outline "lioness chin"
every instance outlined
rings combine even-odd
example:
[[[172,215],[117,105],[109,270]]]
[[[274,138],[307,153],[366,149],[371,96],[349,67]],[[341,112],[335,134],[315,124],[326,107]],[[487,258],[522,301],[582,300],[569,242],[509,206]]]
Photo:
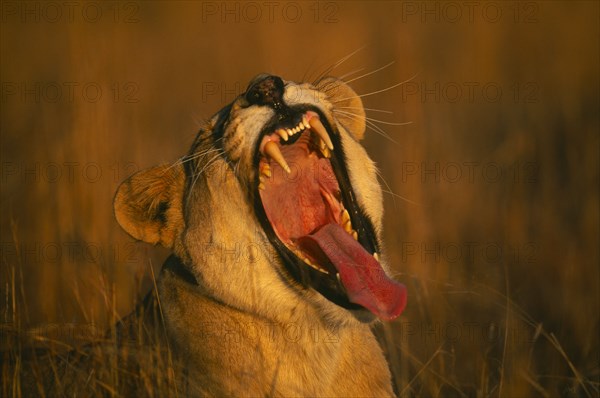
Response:
[[[260,75],[251,81],[245,93],[221,110],[200,131],[188,154],[174,164],[159,166],[137,173],[121,184],[114,199],[115,216],[123,229],[136,239],[170,248],[173,252],[158,277],[156,292],[148,296],[143,306],[120,323],[117,342],[132,342],[116,353],[115,362],[128,369],[123,374],[140,373],[144,382],[125,383],[125,393],[151,394],[161,379],[148,378],[147,368],[167,363],[165,378],[175,380],[173,393],[186,396],[393,396],[390,371],[369,325],[374,319],[392,320],[402,313],[407,299],[404,286],[388,278],[381,244],[382,196],[374,165],[359,142],[365,134],[365,113],[359,96],[339,79],[325,78],[314,84],[299,84],[269,75]],[[166,341],[167,361],[159,360],[165,350],[147,351],[142,346],[162,345]],[[60,386],[61,391],[85,391],[75,377],[68,376],[75,388]],[[160,306],[159,328],[156,316],[144,316]],[[66,374],[82,365],[63,365]],[[156,330],[160,336],[140,338]],[[82,356],[91,359],[89,347]]]

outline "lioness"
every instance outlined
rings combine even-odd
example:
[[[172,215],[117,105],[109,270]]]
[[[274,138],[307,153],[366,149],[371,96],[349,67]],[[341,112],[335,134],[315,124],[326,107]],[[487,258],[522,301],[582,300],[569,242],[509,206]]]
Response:
[[[109,359],[94,359],[94,345],[57,364],[51,362],[44,372],[33,368],[33,374],[49,374],[55,382],[38,385],[38,392],[48,388],[59,393],[87,395],[86,386],[96,384],[98,390],[113,393],[116,385],[123,394],[153,394],[160,386],[162,374],[152,375],[150,370],[166,362],[142,347],[166,343],[168,362],[164,377],[174,381],[174,394],[188,396],[393,396],[390,371],[369,325],[375,319],[391,320],[400,315],[406,305],[406,288],[386,275],[381,239],[383,206],[375,166],[359,142],[365,134],[365,115],[360,97],[339,79],[325,78],[314,84],[299,84],[270,75],[260,75],[251,81],[246,91],[219,112],[201,130],[187,155],[178,162],[141,171],[121,184],[114,199],[115,217],[124,230],[136,239],[170,248],[173,252],[158,277],[156,291],[145,299],[144,305],[119,325],[117,342],[129,341]],[[131,384],[122,380],[135,373],[142,379]],[[156,307],[160,307],[159,328],[146,326],[157,322]],[[107,370],[97,365],[107,361],[116,364]],[[139,337],[157,331],[160,336]],[[103,352],[113,345],[104,343]]]
[[[389,369],[368,324],[377,317],[388,321],[400,315],[406,305],[406,287],[388,278],[381,253],[382,195],[373,163],[359,142],[365,134],[365,115],[360,97],[341,80],[326,77],[315,84],[299,84],[263,73],[252,80],[245,92],[217,113],[197,136],[187,156],[175,164],[155,167],[135,174],[119,187],[114,203],[116,218],[125,231],[137,239],[174,250],[158,280],[158,293],[171,350],[185,362],[189,380],[200,394],[244,396],[393,396]]]

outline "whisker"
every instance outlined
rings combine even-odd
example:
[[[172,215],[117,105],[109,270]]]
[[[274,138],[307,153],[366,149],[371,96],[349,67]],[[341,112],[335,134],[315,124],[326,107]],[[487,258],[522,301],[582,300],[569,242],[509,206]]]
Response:
[[[380,124],[399,126],[408,125],[413,123],[412,121],[408,122],[389,122],[380,120],[365,116],[366,119],[373,122],[382,123]],[[334,108],[333,112],[336,113],[341,113],[347,115],[353,115],[358,117],[358,115],[350,112],[335,110]]]
[[[358,110],[363,109],[366,111],[380,112],[382,113],[393,114],[393,112],[392,111],[377,109],[373,108],[359,107],[351,107],[345,106],[347,107],[336,107],[336,109],[356,109]]]
[[[312,73],[317,71],[315,65],[317,58],[316,56],[313,56],[311,61],[303,75],[301,81],[304,82],[310,80],[310,75],[312,75]],[[312,71],[310,70],[314,68],[316,70]]]
[[[391,138],[382,128],[375,124],[367,118],[365,118],[365,121],[366,125],[379,134],[383,136],[392,142],[398,144],[398,142]],[[356,120],[360,120],[361,118],[357,115],[352,113],[341,111],[337,112],[353,118]]]
[[[373,131],[377,133],[395,144],[398,144],[398,142],[392,138],[383,130],[378,126],[374,124],[368,120],[365,120],[366,124],[366,126],[370,128]]]
[[[195,166],[195,168],[192,183],[190,188],[188,192],[188,197],[193,194],[194,187],[200,174],[196,173],[197,169],[199,168],[199,164],[197,163]]]
[[[368,117],[366,117],[366,119],[373,122],[380,123],[386,125],[400,126],[409,125],[413,123],[412,121],[406,122],[389,122],[376,119]]]
[[[318,76],[313,83],[313,85],[317,85],[319,82],[321,80],[332,71],[357,53],[365,48],[365,46],[360,47],[349,54],[343,57],[325,70],[319,75]]]
[[[397,83],[389,87],[369,93],[358,95],[360,98],[373,95],[387,91],[402,85],[414,79],[419,73],[417,73],[410,78],[406,80],[399,83]],[[343,101],[345,101],[352,98],[353,97],[348,97],[350,98],[345,98],[339,99],[332,103],[337,103]]]
[[[217,148],[210,148],[206,150],[199,153],[185,155],[176,160],[172,165],[165,169],[165,172],[169,170],[174,167],[181,165],[199,158],[209,153],[214,152],[220,150]]]
[[[352,82],[368,76],[378,72],[394,64],[395,64],[396,61],[391,61],[391,62],[375,70],[357,77],[347,81],[344,83],[348,84]]]
[[[219,149],[217,154],[209,160],[206,163],[199,172],[197,170],[200,165],[200,163],[196,163],[196,170],[194,170],[193,180],[189,192],[190,196],[193,191],[193,189],[198,179],[210,165],[225,153],[225,151],[221,149]],[[206,151],[205,150],[204,155],[206,155]]]
[[[366,126],[367,127],[371,129],[373,131],[387,139],[392,142],[396,144],[398,144],[398,142],[393,139],[383,130],[372,122],[368,120],[365,120]],[[356,115],[352,113],[342,112],[339,113],[344,113],[349,117],[356,119],[362,119]]]
[[[407,202],[408,203],[418,206],[422,206],[421,207],[425,206],[424,204],[413,201],[395,193],[390,190],[382,190],[382,192],[383,192],[403,200]]]
[[[188,155],[188,159],[187,159],[183,162],[187,162],[192,160],[197,159],[206,155],[213,152],[222,151],[222,149],[220,148],[210,148],[208,149],[203,151],[192,155]]]
[[[224,152],[226,151],[222,150],[214,156],[209,160],[206,163],[200,171],[199,174],[200,175],[209,167],[220,157],[224,154],[226,153]]]
[[[377,175],[383,182],[386,187],[387,187],[388,191],[386,191],[382,189],[382,193],[383,192],[389,193],[392,192],[392,188],[391,187],[386,180],[381,172],[376,168],[375,167],[375,171]],[[396,196],[392,195],[392,197],[394,205],[394,209],[397,209],[396,202]]]
[[[165,171],[169,170],[172,168],[184,163],[186,161],[184,160],[187,156],[188,155],[184,155],[173,162],[170,166],[165,169]]]
[[[337,78],[347,83],[347,82],[344,81],[344,79],[356,73],[358,73],[364,70],[365,68],[363,67],[361,68],[360,68],[345,74]]]

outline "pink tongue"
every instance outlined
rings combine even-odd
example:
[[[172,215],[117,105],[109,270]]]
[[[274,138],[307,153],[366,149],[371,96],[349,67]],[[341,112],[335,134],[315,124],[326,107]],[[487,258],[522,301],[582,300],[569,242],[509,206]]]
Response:
[[[381,266],[372,256],[339,225],[331,223],[324,226],[312,235],[303,236],[299,240],[301,247],[318,261],[323,262],[325,256],[335,267],[339,273],[343,285],[351,302],[361,305],[382,319],[391,320],[399,316],[406,306],[406,290],[405,286],[388,278]]]

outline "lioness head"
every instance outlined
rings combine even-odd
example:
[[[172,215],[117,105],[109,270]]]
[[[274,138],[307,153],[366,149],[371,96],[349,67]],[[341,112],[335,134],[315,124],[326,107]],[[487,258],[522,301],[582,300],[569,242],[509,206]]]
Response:
[[[270,75],[259,75],[250,82],[246,91],[217,113],[199,133],[188,154],[174,164],[155,167],[135,174],[120,186],[115,199],[115,211],[118,222],[134,238],[171,248],[195,279],[199,290],[213,298],[233,307],[273,319],[289,320],[298,314],[311,314],[330,321],[348,322],[373,320],[375,316],[387,320],[395,318],[403,311],[406,301],[405,287],[387,277],[381,253],[382,193],[376,177],[376,168],[359,142],[365,134],[365,115],[361,100],[352,89],[336,78],[325,78],[314,84],[299,84]]]

